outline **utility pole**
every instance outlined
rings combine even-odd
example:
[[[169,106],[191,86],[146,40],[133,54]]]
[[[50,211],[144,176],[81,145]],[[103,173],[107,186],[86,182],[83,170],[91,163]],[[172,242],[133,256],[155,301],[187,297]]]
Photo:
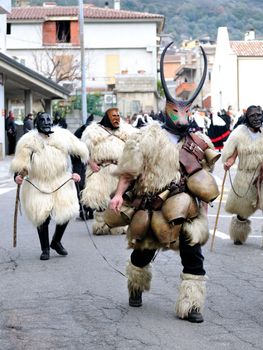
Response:
[[[80,39],[81,59],[81,79],[82,85],[81,83],[82,89],[82,116],[83,124],[85,124],[87,119],[87,103],[86,84],[86,80],[85,61],[85,57],[84,36],[84,17],[83,4],[83,0],[79,0],[79,31]]]

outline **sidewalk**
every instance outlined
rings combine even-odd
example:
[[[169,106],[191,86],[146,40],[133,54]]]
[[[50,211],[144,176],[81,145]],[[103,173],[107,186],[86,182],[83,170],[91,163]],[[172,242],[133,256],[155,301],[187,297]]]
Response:
[[[9,171],[11,161],[13,158],[13,156],[7,156],[2,160],[0,160],[0,184],[2,184],[12,179],[13,177],[13,176]]]

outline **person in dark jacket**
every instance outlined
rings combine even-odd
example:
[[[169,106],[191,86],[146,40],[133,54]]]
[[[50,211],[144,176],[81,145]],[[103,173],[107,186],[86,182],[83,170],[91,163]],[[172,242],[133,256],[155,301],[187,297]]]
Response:
[[[24,134],[28,132],[34,128],[33,116],[30,112],[25,118],[24,121],[23,130]]]
[[[17,130],[16,127],[14,115],[12,111],[10,111],[7,120],[6,118],[6,122],[5,126],[7,134],[8,142],[8,155],[11,155],[15,153],[16,141]]]
[[[231,121],[229,117],[223,109],[221,114],[219,113],[216,115],[210,115],[211,123],[207,131],[207,134],[213,143],[216,150],[221,151],[223,148],[225,143],[231,132],[230,127],[230,123]]]
[[[80,158],[75,156],[71,156],[72,165],[73,169],[73,172],[77,172],[81,177],[80,183],[76,184],[78,195],[78,197],[80,205],[79,218],[83,220],[86,219],[93,219],[93,209],[84,205],[81,204],[80,199],[80,193],[84,188],[85,183],[85,179],[86,165],[85,165],[81,162]],[[85,124],[84,124],[76,130],[74,134],[77,138],[81,139],[83,133],[86,128],[94,119],[94,115],[90,113],[90,115],[87,119]]]
[[[62,117],[60,112],[56,111],[54,115],[54,122],[53,120],[54,125],[57,125],[65,129],[67,129],[67,125],[65,117]]]

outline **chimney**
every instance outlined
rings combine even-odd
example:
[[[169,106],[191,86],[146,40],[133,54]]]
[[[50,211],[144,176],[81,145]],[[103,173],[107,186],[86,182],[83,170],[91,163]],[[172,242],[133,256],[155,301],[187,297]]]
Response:
[[[56,7],[57,6],[56,2],[43,2],[43,7]]]
[[[28,7],[29,5],[29,1],[27,0],[17,0],[16,3],[16,7]]]
[[[116,10],[120,10],[120,0],[114,0],[114,9]]]
[[[251,41],[255,40],[255,31],[253,28],[251,29],[245,33],[244,40],[247,41]]]

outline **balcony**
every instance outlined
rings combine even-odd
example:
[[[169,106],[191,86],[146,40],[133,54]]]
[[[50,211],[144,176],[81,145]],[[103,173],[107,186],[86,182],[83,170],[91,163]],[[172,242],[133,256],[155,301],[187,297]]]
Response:
[[[176,93],[176,97],[183,99],[188,99],[189,97],[195,89],[196,88],[196,84],[193,82],[191,83],[187,82],[183,82],[177,87],[175,91]]]

